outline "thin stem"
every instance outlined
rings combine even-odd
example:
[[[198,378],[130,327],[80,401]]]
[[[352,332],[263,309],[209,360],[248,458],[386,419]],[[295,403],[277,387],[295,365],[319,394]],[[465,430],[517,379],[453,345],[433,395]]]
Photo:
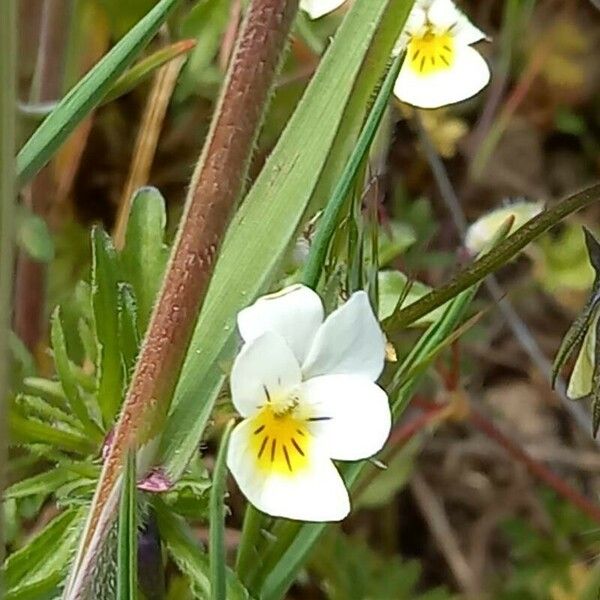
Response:
[[[320,277],[331,239],[336,230],[340,215],[347,196],[355,180],[356,175],[362,162],[372,143],[384,114],[392,90],[403,62],[404,53],[395,58],[383,81],[381,89],[369,114],[358,140],[355,148],[348,161],[320,220],[316,235],[302,277],[304,284],[313,288],[317,286]]]
[[[186,204],[161,291],[154,309],[119,420],[116,426],[113,441],[100,478],[66,597],[74,597],[85,585],[94,553],[93,543],[101,541],[94,534],[105,529],[103,525],[115,517],[109,500],[118,487],[125,454],[131,446],[142,446],[158,434],[170,405],[172,396],[213,270],[220,245],[238,199],[242,193],[251,156],[280,64],[288,35],[298,7],[298,0],[253,0],[248,9],[207,139],[193,175]]]
[[[257,560],[257,543],[259,539],[263,519],[263,515],[252,504],[248,503],[246,508],[241,536],[240,544],[237,552],[235,569],[237,575],[241,581],[245,581],[249,573],[252,563]]]
[[[0,5],[0,92],[0,498],[2,498],[6,482],[7,452],[8,441],[7,436],[7,405],[9,365],[9,352],[8,343],[10,326],[13,260],[15,188],[15,143],[16,77],[17,31],[16,0],[4,0]],[[0,565],[4,560],[4,530],[3,511],[0,511]],[[0,595],[2,585],[0,580]]]
[[[520,317],[512,304],[505,294],[494,275],[489,275],[484,283],[493,300],[497,305],[505,321],[522,347],[540,372],[549,380],[553,377],[553,368],[551,362],[547,359],[539,345],[527,326]],[[459,198],[451,182],[444,164],[432,143],[417,114],[415,121],[420,141],[444,202],[463,241],[467,231],[467,221]],[[556,384],[556,391],[563,406],[580,428],[587,434],[590,427],[590,418],[582,406],[571,401],[566,394],[566,384],[562,378],[558,376]],[[594,438],[598,445],[600,440]]]
[[[386,329],[400,329],[412,323],[453,298],[461,292],[483,279],[488,275],[503,266],[533,240],[570,214],[600,199],[600,184],[596,184],[581,191],[565,199],[552,208],[541,213],[503,241],[492,251],[462,270],[447,284],[429,293],[420,300],[397,312],[387,319],[385,323]]]

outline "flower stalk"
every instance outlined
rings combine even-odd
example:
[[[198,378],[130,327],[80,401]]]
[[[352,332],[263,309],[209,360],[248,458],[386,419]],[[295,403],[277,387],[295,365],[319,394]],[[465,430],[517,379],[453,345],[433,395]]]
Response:
[[[140,447],[157,435],[168,410],[193,330],[213,272],[219,248],[231,216],[243,189],[253,148],[279,67],[287,39],[298,5],[298,0],[253,0],[248,9],[206,142],[193,175],[186,204],[163,284],[145,338],[96,492],[66,597],[75,599],[89,576],[91,558],[106,526],[114,516],[114,501],[123,469],[123,458],[131,447]]]

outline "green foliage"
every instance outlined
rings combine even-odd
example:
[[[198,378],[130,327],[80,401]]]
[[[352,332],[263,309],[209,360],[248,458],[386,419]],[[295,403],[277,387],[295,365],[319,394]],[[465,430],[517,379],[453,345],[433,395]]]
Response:
[[[150,40],[166,19],[178,0],[160,0],[148,14],[136,24],[104,58],[60,101],[58,105],[28,140],[17,156],[17,168],[18,180],[22,184],[29,180],[52,156],[72,131],[99,103],[115,82],[142,49]]]
[[[119,327],[118,272],[117,255],[111,240],[107,233],[99,227],[93,227],[92,232],[92,304],[98,348],[97,373],[98,388],[97,401],[102,414],[105,427],[111,426],[120,406],[123,393],[123,376],[120,352]]]
[[[65,511],[55,518],[24,547],[10,555],[0,571],[6,586],[6,593],[3,597],[8,600],[38,600],[52,593],[56,594],[58,587],[66,573],[67,568],[76,545],[78,534],[78,528],[84,516],[84,512],[80,509],[73,508]]]
[[[163,275],[168,256],[168,248],[164,241],[166,222],[165,202],[159,191],[150,187],[143,187],[135,193],[132,203],[124,247],[121,256],[121,262],[125,278],[132,284],[137,304],[138,326],[140,338],[146,329],[150,315]]]
[[[512,518],[505,521],[502,527],[502,531],[509,545],[513,566],[507,574],[498,574],[494,598],[505,600],[517,598],[525,600],[544,600],[553,596],[561,587],[564,591],[564,597],[579,598],[578,592],[585,581],[586,571],[584,565],[576,565],[577,557],[597,555],[600,549],[597,536],[590,535],[597,527],[573,506],[557,498],[553,493],[546,491],[541,494],[548,521],[543,523],[536,523],[524,518]],[[576,576],[579,570],[579,581]]]
[[[373,598],[379,600],[448,600],[452,597],[442,589],[431,590],[423,594],[418,593],[417,589],[420,573],[420,567],[416,561],[404,562],[398,556],[388,557],[379,555],[363,540],[356,536],[347,536],[338,529],[331,529],[321,540],[310,559],[309,569],[319,576],[326,597],[330,600],[361,600],[365,598]]]
[[[127,459],[127,464],[123,475],[124,481],[122,488],[119,510],[118,525],[117,571],[118,575],[117,586],[117,600],[136,600],[138,596],[137,544],[138,530],[137,494],[136,485],[136,456],[134,452],[129,452]]]

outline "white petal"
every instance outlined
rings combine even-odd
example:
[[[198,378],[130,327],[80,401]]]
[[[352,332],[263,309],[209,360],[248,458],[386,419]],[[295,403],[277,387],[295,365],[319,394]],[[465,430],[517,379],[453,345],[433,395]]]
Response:
[[[237,426],[232,433],[229,444],[227,460],[228,467],[245,497],[258,509],[272,516],[305,521],[321,522],[342,520],[350,511],[349,496],[342,479],[330,459],[318,453],[316,446],[307,467],[297,474],[289,475],[267,472],[259,468],[251,450],[250,437],[253,433],[251,420],[245,420]]]
[[[233,364],[230,378],[232,401],[239,413],[243,416],[248,416],[256,413],[257,409],[267,401],[282,396],[285,392],[298,385],[301,379],[300,366],[294,355],[281,336],[272,332],[268,332],[258,338],[244,345]]]
[[[405,32],[411,35],[417,35],[425,26],[427,21],[427,17],[425,9],[417,3],[415,3],[408,17],[404,27],[404,32]]]
[[[600,316],[600,311],[593,319],[585,335],[579,354],[577,358],[568,384],[567,395],[569,398],[574,400],[588,396],[592,392],[592,388],[595,360],[596,333]]]
[[[452,0],[434,0],[430,5],[427,11],[427,19],[432,25],[438,29],[443,30],[450,28],[456,23],[460,15],[460,13],[456,7]]]
[[[394,88],[394,94],[399,100],[420,108],[437,108],[465,100],[473,96],[486,86],[490,78],[490,70],[485,60],[474,48],[460,44],[456,44],[454,62],[446,69],[425,75],[418,74],[405,60]]]
[[[456,22],[456,24],[452,30],[457,43],[470,45],[489,38],[486,34],[471,23],[467,16],[457,10],[458,16]]]
[[[301,0],[300,4],[300,8],[306,12],[307,12],[311,19],[317,19],[335,10],[344,4],[345,0]]]
[[[319,445],[327,455],[334,459],[343,460],[358,460],[367,458],[378,452],[383,446],[388,438],[391,426],[391,414],[387,394],[381,388],[364,377],[349,375],[331,375],[310,379],[301,386],[303,400],[313,407],[315,417],[327,417],[327,419],[310,422],[310,429]]]
[[[238,315],[238,326],[241,335],[245,342],[252,341],[267,331],[275,332],[282,336],[297,358],[299,363],[303,362],[317,330],[323,320],[323,307],[319,296],[307,286],[295,285],[276,293],[259,298],[253,305],[241,311]]]
[[[377,379],[383,369],[385,354],[385,339],[371,307],[366,292],[360,291],[353,294],[347,302],[327,317],[317,332],[312,346],[302,367],[304,378],[307,379],[321,375],[336,374],[352,374],[363,375],[373,381]]]

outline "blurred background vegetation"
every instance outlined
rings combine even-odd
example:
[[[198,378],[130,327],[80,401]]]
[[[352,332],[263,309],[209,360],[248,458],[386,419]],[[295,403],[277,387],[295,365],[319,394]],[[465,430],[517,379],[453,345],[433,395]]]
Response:
[[[598,518],[583,514],[569,499],[548,490],[508,445],[470,416],[472,406],[521,448],[592,499],[600,494],[600,455],[596,444],[551,390],[536,351],[552,360],[567,328],[582,307],[593,278],[580,225],[599,233],[600,207],[593,206],[550,231],[501,272],[498,278],[517,315],[518,334],[493,305],[444,357],[391,438],[388,467],[360,491],[353,518],[330,530],[316,549],[289,598],[441,599],[455,597],[568,600],[587,597],[600,587]],[[470,0],[459,4],[492,41],[479,47],[492,67],[492,83],[478,97],[451,108],[421,112],[396,103],[388,115],[379,143],[380,172],[371,187],[385,240],[380,249],[380,261],[431,287],[443,283],[462,259],[460,227],[511,199],[524,198],[549,204],[600,176],[600,12],[593,2],[582,0]],[[86,331],[80,317],[89,292],[77,283],[90,277],[89,230],[94,223],[114,232],[131,193],[141,182],[158,187],[167,202],[167,240],[172,238],[194,163],[203,143],[244,6],[241,0],[189,0],[181,4],[144,55],[163,54],[162,64],[121,85],[116,98],[100,106],[74,133],[55,158],[22,193],[18,215],[13,386],[27,411],[36,410],[26,398],[42,377],[53,378],[54,363],[48,350],[51,313],[61,303],[63,328],[72,361],[80,366],[79,383],[85,386]],[[21,144],[64,93],[155,3],[151,0],[19,0],[19,123]],[[299,20],[252,163],[251,178],[257,174],[294,109],[343,13],[343,9],[316,22]],[[51,520],[72,492],[68,477],[51,494],[15,493],[4,502],[9,549],[14,552]],[[206,541],[206,504],[186,505],[186,485],[195,486],[196,500],[203,492],[200,470],[194,483],[182,481],[173,501],[191,522],[198,541]],[[32,458],[15,447],[11,453],[10,484],[42,471],[44,457]],[[225,538],[231,552],[239,541],[241,498],[233,494]],[[169,598],[185,598],[187,593],[174,565],[166,583]],[[464,410],[433,413],[432,403],[460,394]],[[204,444],[204,465],[211,469],[219,415]],[[396,298],[403,283],[381,280],[382,311],[387,289]],[[302,238],[291,261],[302,260]],[[491,300],[484,290],[478,302],[487,307]],[[460,203],[453,203],[449,181]]]

